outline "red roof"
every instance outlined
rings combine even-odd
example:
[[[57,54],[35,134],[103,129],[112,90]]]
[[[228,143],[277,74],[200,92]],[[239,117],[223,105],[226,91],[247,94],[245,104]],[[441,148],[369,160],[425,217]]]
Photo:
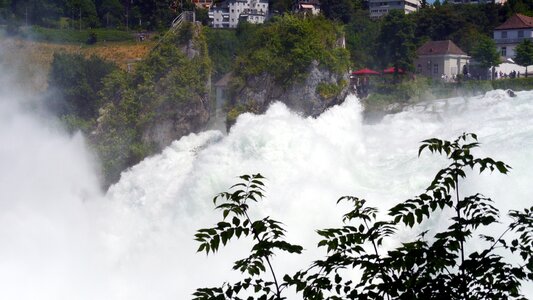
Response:
[[[450,40],[445,40],[443,41],[431,41],[427,42],[419,48],[416,52],[418,56],[429,55],[444,55],[448,54],[463,55],[468,55],[463,51],[455,44]]]
[[[520,14],[515,14],[508,19],[502,24],[499,26],[495,28],[495,30],[499,30],[518,29],[533,28],[533,18]]]
[[[379,72],[365,68],[357,71],[352,72],[352,75],[379,75]]]

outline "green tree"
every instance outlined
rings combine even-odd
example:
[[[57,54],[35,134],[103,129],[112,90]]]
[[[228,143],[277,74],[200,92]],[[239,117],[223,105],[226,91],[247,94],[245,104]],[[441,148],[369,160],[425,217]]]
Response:
[[[227,284],[220,288],[201,288],[194,293],[195,299],[226,299],[226,296],[237,300],[240,292],[252,288],[257,295],[259,299],[279,300],[287,298],[282,298],[282,290],[288,286],[277,278],[272,261],[275,251],[281,251],[299,254],[304,250],[301,246],[288,243],[284,239],[285,231],[279,222],[268,217],[253,220],[248,213],[251,202],[257,202],[263,198],[263,177],[259,174],[250,176],[246,175],[239,177],[244,181],[234,185],[234,191],[219,194],[213,200],[217,210],[222,211],[223,220],[214,227],[200,230],[194,237],[200,244],[197,252],[214,253],[222,246],[232,239],[238,239],[242,236],[251,238],[254,243],[250,255],[246,258],[236,261],[232,268],[248,275],[245,279],[233,284]],[[262,279],[264,272],[272,276],[272,280]]]
[[[321,10],[325,17],[331,20],[340,21],[346,24],[350,22],[354,10],[352,1],[348,0],[322,0],[320,3]]]
[[[248,77],[267,74],[272,76],[278,82],[286,87],[295,81],[304,79],[312,62],[316,61],[328,70],[338,73],[343,73],[347,71],[349,66],[349,55],[348,51],[337,46],[337,40],[342,34],[342,28],[337,24],[321,16],[315,17],[307,17],[288,14],[274,18],[270,23],[260,26],[249,24],[244,24],[237,29],[237,36],[241,42],[236,60],[236,75],[246,80]]]
[[[276,300],[287,299],[280,292],[291,285],[305,299],[313,300],[332,299],[448,299],[453,300],[476,299],[526,299],[520,292],[521,283],[533,280],[533,207],[520,211],[512,210],[509,214],[512,220],[507,229],[495,236],[480,234],[478,239],[473,238],[476,233],[489,231],[485,227],[499,223],[499,211],[495,208],[491,199],[478,193],[466,196],[460,195],[460,188],[469,170],[494,171],[506,174],[511,168],[503,162],[474,156],[473,150],[480,145],[475,134],[463,134],[453,141],[440,140],[435,138],[423,141],[418,154],[425,150],[445,155],[450,163],[438,172],[424,192],[393,207],[388,212],[390,220],[378,221],[378,209],[366,205],[366,200],[351,196],[341,197],[338,202],[349,202],[354,208],[343,216],[344,226],[340,228],[332,228],[317,231],[322,239],[317,246],[327,249],[327,257],[314,262],[311,266],[291,276],[285,275],[282,281],[276,278],[271,258],[276,250],[299,254],[303,248],[283,241],[284,229],[277,222],[268,217],[253,222],[248,216],[250,201],[256,202],[263,198],[263,179],[262,175],[242,176],[242,181],[232,187],[233,192],[220,193],[214,200],[218,210],[222,210],[223,220],[214,227],[199,230],[195,237],[200,244],[198,252],[215,252],[233,238],[244,236],[251,237],[255,242],[249,257],[235,262],[233,269],[247,274],[245,279],[234,284],[225,284],[219,288],[203,288],[194,293],[195,300],[220,299],[243,299],[241,293],[255,293],[257,297],[252,296],[246,299],[267,299]],[[400,246],[392,250],[382,249],[384,241],[397,239],[396,233],[406,226],[412,228],[430,219],[433,215],[448,216],[447,227],[443,232],[432,228],[421,232],[413,241],[402,242]],[[345,270],[358,269],[361,276],[347,278],[342,275]],[[271,273],[273,281],[265,278],[264,273]],[[476,243],[476,247],[466,247],[471,243]]]
[[[208,56],[207,47],[203,30],[195,24],[185,22],[176,32],[172,32],[141,62],[135,67],[135,72],[129,73],[119,70],[112,73],[104,79],[103,86],[98,95],[101,102],[98,127],[95,131],[96,148],[103,164],[103,170],[106,185],[118,180],[122,170],[137,163],[149,154],[163,146],[143,139],[143,133],[150,127],[163,119],[177,120],[190,124],[190,128],[175,130],[186,134],[188,130],[200,130],[208,116],[208,88],[207,84],[211,70],[211,62]],[[181,48],[189,43],[194,45],[196,52],[191,58]]]
[[[24,20],[24,23],[28,22],[28,25],[51,25],[62,13],[62,7],[57,4],[56,1],[48,0],[40,1],[42,0],[24,0],[20,1],[11,1],[11,9],[14,16],[20,20]]]
[[[78,118],[89,120],[97,118],[99,105],[97,92],[103,88],[102,79],[118,67],[114,64],[97,57],[93,56],[88,59],[79,54],[57,53],[54,55],[49,76],[49,86],[51,90],[58,93],[60,101],[53,99],[51,104],[58,111],[60,115],[72,115]]]
[[[11,11],[11,0],[0,0],[0,21],[4,21],[1,19],[4,19],[8,17]]]
[[[119,0],[100,0],[97,6],[97,10],[102,24],[105,24],[106,27],[121,25],[124,17],[124,7]]]
[[[472,57],[479,66],[485,70],[489,68],[500,64],[500,55],[496,47],[494,40],[487,36],[483,35],[479,37],[479,38],[476,44],[472,50]],[[491,78],[495,78],[492,75]]]
[[[99,25],[99,21],[95,4],[92,0],[65,0],[65,7],[64,5],[65,14],[73,20],[81,21],[82,22],[81,26],[89,27],[95,27]],[[78,22],[76,27],[80,26]]]
[[[272,11],[280,13],[290,12],[292,8],[293,1],[289,0],[274,0],[271,2],[271,7]]]
[[[516,54],[514,59],[517,64],[523,66],[525,66],[526,70],[525,75],[527,79],[528,75],[528,66],[533,64],[533,43],[529,40],[526,39],[516,46],[515,50]]]
[[[368,16],[368,12],[362,10],[354,13],[354,20],[345,26],[346,38],[346,46],[350,53],[351,62],[353,67],[358,68],[369,67],[377,65],[374,50],[376,48],[377,40],[380,30],[379,24],[381,23],[372,21]]]
[[[176,12],[170,8],[170,3],[173,1],[165,0],[137,0],[132,3],[131,1],[127,0],[123,0],[125,8],[129,11],[137,10],[140,14],[141,21],[144,26],[149,29],[168,29],[171,22],[176,16]],[[130,22],[131,24],[134,22]]]
[[[207,28],[206,33],[209,55],[213,62],[213,72],[214,80],[217,80],[232,70],[233,65],[239,44],[239,40],[237,38],[235,30],[228,30]]]
[[[377,55],[380,59],[383,67],[391,65],[397,69],[412,70],[415,56],[416,47],[414,42],[415,38],[414,32],[415,28],[415,24],[400,10],[392,10],[384,18],[380,33],[377,40]],[[399,76],[397,71],[396,71],[395,77]]]

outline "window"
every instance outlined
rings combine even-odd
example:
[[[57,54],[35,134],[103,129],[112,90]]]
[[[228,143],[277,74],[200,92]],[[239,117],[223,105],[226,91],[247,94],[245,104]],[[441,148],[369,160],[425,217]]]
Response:
[[[506,49],[507,51],[506,47],[501,47],[501,56],[505,56],[503,57],[507,56],[506,53]]]
[[[438,64],[434,64],[433,68],[433,72],[434,74],[438,74]]]
[[[524,31],[523,30],[519,30],[518,32],[518,36],[519,38],[523,38],[524,36]]]
[[[503,39],[507,38],[507,32],[506,31],[502,31],[501,34],[501,38]]]

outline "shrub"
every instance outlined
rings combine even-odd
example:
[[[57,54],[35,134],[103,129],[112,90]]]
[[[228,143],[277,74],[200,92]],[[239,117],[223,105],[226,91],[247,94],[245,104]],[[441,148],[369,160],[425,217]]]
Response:
[[[86,42],[86,44],[91,45],[96,44],[97,40],[97,34],[95,32],[91,32],[90,34],[89,32],[89,36]]]
[[[306,17],[294,15],[284,15],[274,18],[272,22],[260,27],[245,24],[238,29],[237,36],[242,39],[241,51],[236,60],[236,75],[245,78],[265,74],[269,74],[280,84],[287,86],[296,81],[305,79],[308,69],[313,61],[317,61],[324,67],[334,72],[343,73],[348,70],[349,62],[349,51],[337,47],[337,39],[341,37],[342,31],[338,25],[322,17]]]
[[[322,82],[317,85],[316,91],[321,97],[325,99],[329,99],[338,96],[346,86],[346,81],[342,80],[337,84],[333,83],[324,83]]]

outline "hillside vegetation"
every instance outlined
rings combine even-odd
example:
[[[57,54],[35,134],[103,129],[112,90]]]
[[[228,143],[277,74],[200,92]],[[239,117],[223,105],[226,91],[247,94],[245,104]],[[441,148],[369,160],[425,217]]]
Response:
[[[75,44],[61,44],[46,42],[38,42],[21,39],[11,38],[0,38],[0,47],[3,52],[3,57],[7,63],[17,67],[19,71],[23,74],[23,78],[30,79],[27,86],[32,88],[37,91],[42,91],[46,90],[48,83],[46,77],[49,71],[55,53],[61,53],[80,54],[88,58],[94,55],[106,60],[114,63],[124,70],[127,69],[128,62],[134,62],[147,56],[154,44],[153,42],[133,43],[100,43],[90,46]]]
[[[93,137],[94,144],[102,160],[104,173],[107,183],[116,181],[124,168],[136,164],[145,157],[161,149],[182,136],[203,129],[209,118],[209,89],[208,85],[211,69],[211,62],[208,56],[205,37],[202,28],[187,22],[176,33],[171,35],[148,55],[138,66],[134,74],[118,70],[113,72],[103,80],[103,88],[99,91],[100,105],[100,113]]]

